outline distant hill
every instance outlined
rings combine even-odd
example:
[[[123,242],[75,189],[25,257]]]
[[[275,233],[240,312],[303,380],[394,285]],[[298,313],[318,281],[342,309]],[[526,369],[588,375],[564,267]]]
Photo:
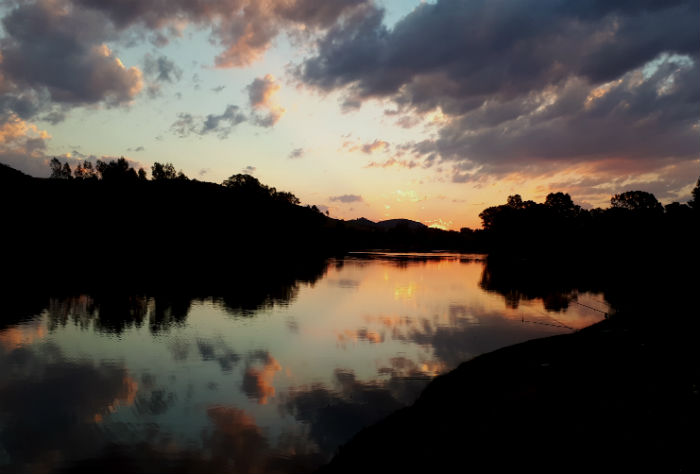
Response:
[[[411,230],[420,230],[429,228],[425,224],[415,221],[407,219],[393,219],[374,222],[368,219],[362,217],[354,220],[346,221],[350,224],[367,227],[370,227],[383,230],[390,230],[399,227]]]
[[[26,174],[7,165],[0,163],[0,182],[9,181],[14,181],[32,179],[32,177]]]
[[[425,224],[415,221],[407,219],[391,219],[378,222],[375,224],[379,227],[387,230],[392,229],[399,227],[405,227],[411,230],[416,230],[425,229],[429,228]]]

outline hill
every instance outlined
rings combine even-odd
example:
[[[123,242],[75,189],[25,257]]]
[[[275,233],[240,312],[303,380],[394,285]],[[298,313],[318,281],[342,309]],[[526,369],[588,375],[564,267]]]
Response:
[[[407,219],[393,219],[374,222],[361,216],[360,218],[346,221],[349,225],[386,230],[392,230],[397,228],[401,228],[409,230],[419,230],[428,229],[428,226],[419,222]]]
[[[19,180],[24,180],[33,179],[32,177],[22,172],[0,162],[0,183],[6,183]]]

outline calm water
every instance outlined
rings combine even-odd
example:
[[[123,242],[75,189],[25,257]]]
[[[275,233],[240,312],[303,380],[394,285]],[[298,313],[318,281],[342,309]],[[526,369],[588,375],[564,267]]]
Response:
[[[490,291],[480,256],[448,255],[437,257],[358,256],[326,262],[310,275],[258,289],[248,286],[225,297],[80,295],[12,303],[24,316],[0,324],[0,471],[45,473],[59,470],[235,472],[293,472],[311,469],[324,462],[358,430],[414,400],[431,378],[479,354],[529,339],[572,331],[600,320],[607,307],[601,295],[571,291],[541,299],[511,291]]]

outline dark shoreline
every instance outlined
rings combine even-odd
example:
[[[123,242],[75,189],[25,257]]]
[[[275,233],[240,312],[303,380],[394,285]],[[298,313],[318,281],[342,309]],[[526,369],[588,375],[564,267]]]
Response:
[[[695,472],[700,466],[697,448],[700,443],[700,371],[695,361],[700,360],[700,349],[695,342],[697,323],[687,325],[684,332],[661,327],[646,315],[622,313],[574,333],[534,340],[500,349],[477,357],[432,381],[412,406],[400,410],[374,425],[364,429],[340,449],[331,462],[318,472],[356,472],[368,465],[379,472],[511,472],[518,470],[541,472]]]

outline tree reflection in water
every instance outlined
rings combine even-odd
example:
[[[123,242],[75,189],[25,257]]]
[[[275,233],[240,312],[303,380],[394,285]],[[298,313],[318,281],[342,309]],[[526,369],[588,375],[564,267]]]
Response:
[[[524,324],[520,313],[543,319],[537,312],[554,311],[555,318],[576,318],[570,303],[594,288],[577,281],[557,279],[555,287],[503,274],[508,268],[484,263],[480,256],[423,254],[396,257],[375,254],[309,262],[291,266],[267,264],[255,269],[238,268],[234,276],[218,281],[191,279],[172,286],[125,288],[84,287],[84,292],[59,294],[36,288],[34,292],[5,292],[10,308],[0,327],[0,464],[14,472],[303,472],[315,470],[359,430],[412,403],[433,377],[479,354],[528,339],[569,331],[564,328]]]

